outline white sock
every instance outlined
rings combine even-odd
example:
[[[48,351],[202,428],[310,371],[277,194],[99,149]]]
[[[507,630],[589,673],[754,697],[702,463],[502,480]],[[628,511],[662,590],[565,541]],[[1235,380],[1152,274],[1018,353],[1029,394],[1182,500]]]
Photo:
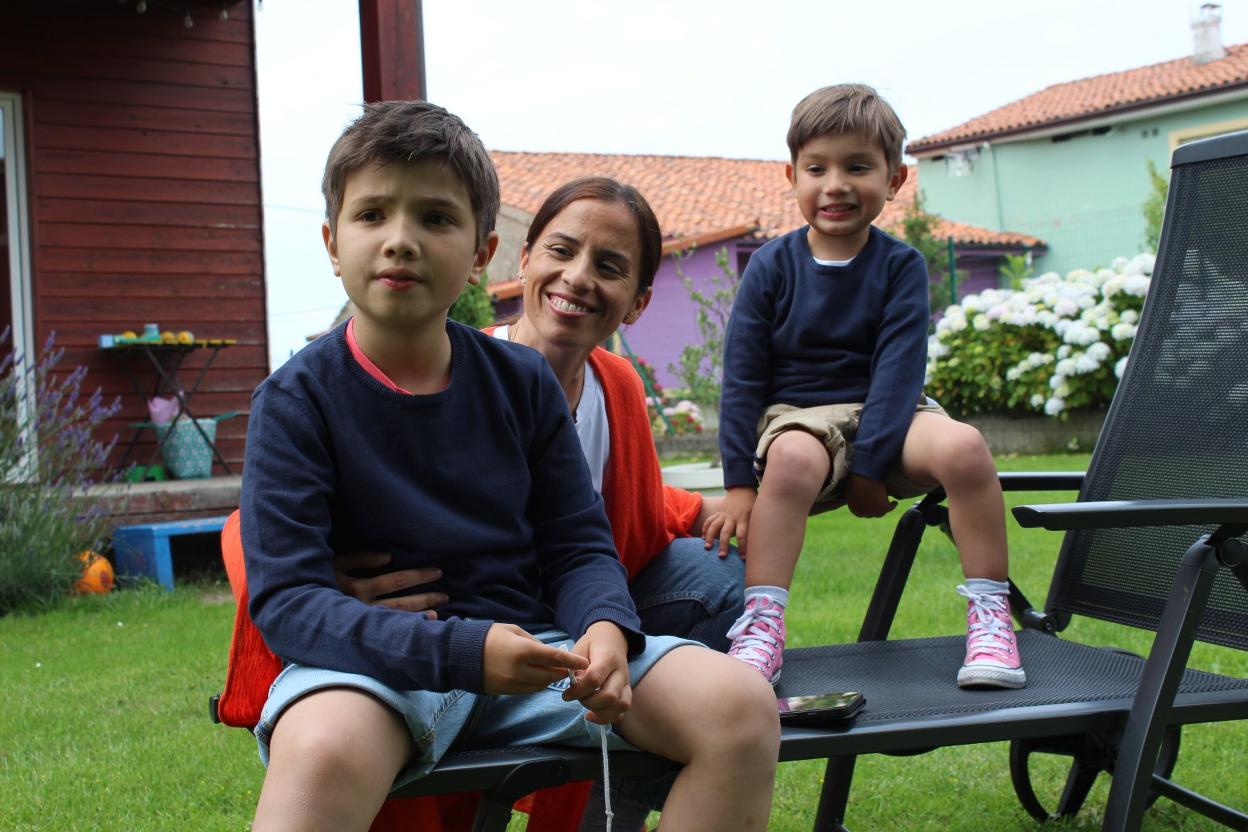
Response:
[[[762,597],[768,597],[776,604],[782,608],[787,607],[788,595],[788,590],[779,587],[766,585],[758,585],[756,586],[749,586],[745,588],[744,596],[746,603],[753,598]]]
[[[1009,595],[1009,585],[1008,581],[999,581],[983,578],[969,578],[965,580],[964,585],[970,593],[978,595]]]

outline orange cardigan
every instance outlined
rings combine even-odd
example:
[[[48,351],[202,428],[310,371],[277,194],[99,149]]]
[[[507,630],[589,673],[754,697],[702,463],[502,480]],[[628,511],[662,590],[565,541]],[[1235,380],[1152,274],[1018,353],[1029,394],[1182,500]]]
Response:
[[[629,361],[597,347],[588,359],[603,388],[609,428],[610,453],[603,479],[603,497],[615,544],[631,580],[678,536],[687,536],[702,507],[701,495],[663,485],[645,404],[644,387]],[[218,718],[226,725],[251,728],[257,723],[271,683],[281,669],[281,661],[269,650],[247,612],[248,599],[238,511],[233,512],[222,531],[222,555],[237,606],[224,686],[218,702]],[[388,800],[372,826],[373,832],[415,828],[436,832],[465,832],[470,828],[478,799],[475,794]],[[516,804],[531,813],[530,828],[544,832],[575,832],[588,792],[588,783],[573,783],[536,793]]]

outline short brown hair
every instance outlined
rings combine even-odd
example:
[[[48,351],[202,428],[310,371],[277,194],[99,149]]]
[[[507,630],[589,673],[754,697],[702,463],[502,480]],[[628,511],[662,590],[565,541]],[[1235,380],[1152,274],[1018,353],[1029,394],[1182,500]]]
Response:
[[[330,150],[322,181],[322,187],[331,234],[335,234],[348,176],[354,171],[368,164],[408,163],[437,158],[446,162],[467,190],[476,222],[476,240],[478,247],[494,228],[500,204],[500,193],[496,170],[489,154],[477,135],[470,130],[461,119],[443,108],[425,101],[387,101],[365,104],[363,113],[347,127]]]
[[[526,238],[526,244],[529,251],[534,249],[541,234],[553,219],[569,205],[584,198],[625,205],[635,221],[640,255],[638,294],[642,293],[652,285],[662,258],[662,238],[659,223],[649,204],[636,188],[607,177],[584,177],[564,184],[551,193],[540,206],[531,223]]]
[[[843,84],[825,87],[812,92],[800,101],[793,110],[787,141],[793,162],[806,142],[823,135],[863,134],[872,140],[880,142],[890,171],[895,171],[901,164],[903,143],[906,135],[905,129],[893,108],[870,86],[859,84]]]

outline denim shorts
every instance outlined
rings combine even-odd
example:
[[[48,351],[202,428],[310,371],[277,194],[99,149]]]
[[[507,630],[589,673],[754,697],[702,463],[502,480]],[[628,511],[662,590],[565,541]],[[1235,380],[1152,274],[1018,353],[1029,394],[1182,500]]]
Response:
[[[438,692],[419,690],[398,691],[368,676],[290,664],[274,680],[255,731],[261,759],[267,767],[269,759],[269,743],[276,723],[285,709],[302,697],[318,690],[347,687],[367,692],[393,709],[405,719],[415,747],[411,759],[398,775],[391,789],[401,787],[428,774],[454,744],[456,751],[526,745],[562,745],[597,748],[600,743],[598,726],[585,720],[585,710],[578,701],[566,702],[560,697],[570,684],[565,678],[536,693],[517,695],[486,695],[457,690]],[[633,686],[666,653],[685,644],[703,647],[696,642],[669,636],[647,636],[645,649],[628,663]],[[547,644],[573,646],[574,641],[563,632],[549,631],[537,634],[537,638]],[[613,731],[608,732],[609,747],[616,750],[636,750]]]

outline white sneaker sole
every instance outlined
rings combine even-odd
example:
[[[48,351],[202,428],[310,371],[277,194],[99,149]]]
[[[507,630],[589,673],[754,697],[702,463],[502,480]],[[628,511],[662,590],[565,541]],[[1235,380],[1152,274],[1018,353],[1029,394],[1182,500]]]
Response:
[[[1024,687],[1026,683],[1025,671],[1021,668],[1013,669],[1008,668],[980,665],[964,666],[958,671],[957,680],[959,687],[986,687],[1016,689]]]

